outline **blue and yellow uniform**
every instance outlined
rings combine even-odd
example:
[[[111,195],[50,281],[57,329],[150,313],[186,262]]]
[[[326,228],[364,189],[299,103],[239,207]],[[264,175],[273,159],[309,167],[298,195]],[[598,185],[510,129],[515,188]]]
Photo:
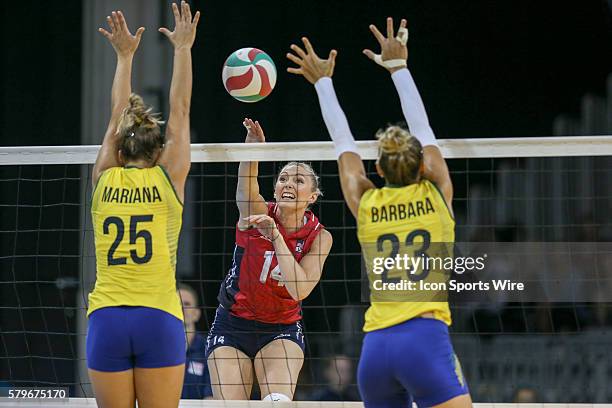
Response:
[[[182,364],[185,360],[185,342],[182,307],[176,289],[175,273],[178,239],[182,221],[182,204],[176,194],[169,178],[161,166],[149,168],[111,168],[102,173],[93,194],[91,211],[96,251],[97,274],[95,288],[89,296],[89,323],[87,345],[88,366],[99,371],[121,371],[136,367],[152,368]]]
[[[455,221],[441,193],[433,183],[426,179],[417,183],[401,187],[385,187],[366,191],[360,201],[357,230],[371,289],[370,299],[371,305],[366,312],[364,330],[366,332],[358,372],[360,391],[367,407],[405,407],[413,398],[418,406],[430,406],[439,404],[468,391],[450,341],[448,326],[451,322],[450,310],[444,292],[404,290],[392,290],[402,281],[443,282],[449,277],[444,271],[436,270],[389,268],[382,267],[375,272],[375,265],[382,266],[383,262],[376,263],[376,259],[400,259],[404,255],[416,258],[452,256]]]

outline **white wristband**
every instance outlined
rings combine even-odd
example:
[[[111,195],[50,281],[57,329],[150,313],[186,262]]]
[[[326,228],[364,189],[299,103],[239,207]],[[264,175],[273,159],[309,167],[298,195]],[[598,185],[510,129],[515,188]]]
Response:
[[[377,64],[389,69],[401,67],[406,67],[407,65],[406,60],[401,59],[397,59],[387,60],[383,61],[381,55],[379,54],[375,54],[374,56],[374,60]]]

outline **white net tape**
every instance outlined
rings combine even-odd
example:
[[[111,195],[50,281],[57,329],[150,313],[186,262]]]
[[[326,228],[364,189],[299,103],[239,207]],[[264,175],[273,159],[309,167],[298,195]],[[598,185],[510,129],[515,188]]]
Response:
[[[573,137],[494,138],[470,139],[454,139],[438,140],[443,154],[446,158],[548,157],[571,156],[603,156],[612,155],[612,136],[579,136]],[[333,144],[329,142],[296,142],[286,143],[275,142],[262,144],[227,143],[219,144],[192,144],[192,162],[280,161],[300,160],[309,161],[336,160]],[[0,147],[0,165],[55,164],[93,164],[100,146],[87,145],[80,146]],[[377,141],[361,141],[357,143],[361,155],[364,160],[372,160],[377,158]]]

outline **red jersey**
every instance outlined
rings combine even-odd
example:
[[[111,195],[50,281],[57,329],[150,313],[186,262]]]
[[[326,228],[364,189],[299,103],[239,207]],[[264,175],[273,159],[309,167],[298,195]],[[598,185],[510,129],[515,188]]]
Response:
[[[243,231],[236,227],[236,241],[231,268],[221,286],[218,298],[221,305],[240,318],[267,323],[292,324],[301,319],[301,303],[292,298],[281,281],[280,271],[272,242],[266,238],[255,228]],[[286,232],[275,215],[276,203],[268,203],[268,215],[274,219],[278,229],[293,255],[298,262],[308,253],[315,238],[324,227],[319,222],[316,216],[310,211],[306,211],[304,217],[304,226],[298,231],[291,233]]]

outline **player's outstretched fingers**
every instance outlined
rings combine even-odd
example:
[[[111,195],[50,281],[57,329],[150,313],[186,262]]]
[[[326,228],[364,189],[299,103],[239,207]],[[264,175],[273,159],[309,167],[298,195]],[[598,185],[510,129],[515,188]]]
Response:
[[[332,67],[335,66],[335,60],[337,56],[337,50],[333,49],[329,52],[328,59],[332,65]]]
[[[177,24],[181,19],[181,17],[178,6],[176,3],[172,3],[172,9],[175,20],[175,24]]]
[[[298,68],[288,67],[287,70],[288,73],[299,75],[303,75],[303,70],[300,68]]]
[[[389,39],[394,38],[394,34],[393,21],[392,17],[388,17],[386,22],[387,26],[387,38]]]
[[[258,143],[259,142],[265,142],[265,135],[261,126],[258,121],[255,121],[254,124],[255,135],[256,135]]]
[[[120,27],[123,31],[128,32],[129,32],[128,26],[122,11],[118,11],[117,14],[118,19]]]
[[[100,27],[99,29],[98,27],[98,32],[99,32],[103,35],[110,41],[112,39],[112,35],[106,30],[105,29]]]
[[[198,24],[200,19],[200,13],[201,12],[197,11],[194,16],[192,24],[197,27]]]
[[[380,32],[375,25],[371,24],[369,27],[371,31],[374,35],[377,40],[381,46],[384,44],[385,38]]]
[[[306,53],[298,46],[294,44],[291,44],[290,47],[291,51],[292,50],[302,59],[306,57]]]
[[[308,54],[311,55],[316,56],[316,54],[308,38],[306,37],[302,37],[302,41],[305,47]]]
[[[183,20],[187,23],[191,24],[192,20],[192,17],[190,8],[188,3],[184,1],[183,0],[181,4],[182,8],[182,14]]]
[[[405,19],[401,19],[400,26],[400,28],[406,28],[407,24],[407,20]]]
[[[258,135],[264,136],[262,127],[261,126],[258,121],[255,121],[254,123],[257,131]]]
[[[121,31],[121,25],[119,21],[118,13],[115,11],[114,10],[111,14],[112,21],[113,21],[114,30],[118,32],[119,31]]]
[[[303,63],[303,60],[300,58],[290,53],[287,53],[286,56],[288,59],[301,67]]]
[[[114,23],[111,16],[110,15],[106,17],[107,23],[110,29],[113,34],[117,31],[114,25]]]
[[[144,27],[139,27],[136,32],[135,35],[136,38],[139,42],[141,38],[143,33],[144,33],[145,29]]]
[[[375,60],[375,53],[369,49],[365,49],[362,51],[364,55],[365,55],[371,60]]]

